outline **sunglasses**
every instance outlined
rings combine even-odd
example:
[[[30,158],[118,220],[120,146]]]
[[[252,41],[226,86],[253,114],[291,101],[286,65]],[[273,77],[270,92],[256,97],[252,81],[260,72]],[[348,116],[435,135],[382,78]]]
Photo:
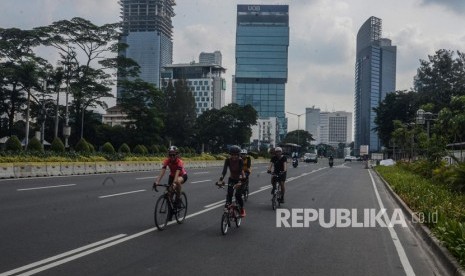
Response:
[[[231,156],[238,156],[238,154],[231,154]]]
[[[175,154],[169,154],[170,157],[175,157],[177,155]]]

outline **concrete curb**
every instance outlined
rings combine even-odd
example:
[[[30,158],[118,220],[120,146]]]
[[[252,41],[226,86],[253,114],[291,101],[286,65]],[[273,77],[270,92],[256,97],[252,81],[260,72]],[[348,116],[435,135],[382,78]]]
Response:
[[[434,254],[438,261],[446,271],[448,275],[461,276],[465,276],[465,271],[460,265],[453,255],[445,248],[437,238],[433,236],[432,232],[425,226],[421,223],[412,223],[413,227],[423,240],[428,246],[432,253]],[[393,190],[389,184],[376,170],[372,169],[380,179],[383,183],[391,195],[400,206],[405,214],[409,215],[413,218],[414,216],[417,222],[419,219],[415,214]]]

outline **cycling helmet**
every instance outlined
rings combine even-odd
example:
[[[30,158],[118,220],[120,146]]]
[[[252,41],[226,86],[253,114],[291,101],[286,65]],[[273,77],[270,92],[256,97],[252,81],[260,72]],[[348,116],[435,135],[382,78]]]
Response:
[[[178,148],[175,146],[170,146],[168,150],[168,153],[171,154],[178,154]]]
[[[280,147],[276,147],[275,150],[276,154],[278,152],[282,152],[282,148]]]
[[[248,153],[246,149],[242,149],[240,153],[244,155],[248,155],[246,154]]]
[[[231,146],[229,150],[229,153],[232,154],[239,154],[241,151],[239,147],[237,146]]]

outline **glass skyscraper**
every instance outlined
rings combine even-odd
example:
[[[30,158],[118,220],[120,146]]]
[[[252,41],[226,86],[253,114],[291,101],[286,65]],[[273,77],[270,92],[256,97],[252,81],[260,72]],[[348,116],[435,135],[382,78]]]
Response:
[[[233,101],[241,106],[249,104],[255,108],[260,118],[278,117],[278,142],[287,132],[287,120],[285,116],[285,84],[287,83],[288,71],[289,22],[289,5],[237,5],[236,45],[236,64],[233,88]]]
[[[128,44],[129,47],[122,52],[123,55],[136,61],[140,66],[141,73],[140,76],[144,81],[151,83],[160,88],[160,80],[162,67],[168,64],[172,64],[173,54],[172,29],[172,18],[175,14],[173,8],[175,4],[175,0],[120,0],[122,21],[122,33],[121,42]],[[121,98],[122,89],[117,89],[117,98]]]
[[[375,152],[381,149],[380,141],[377,132],[372,129],[375,127],[374,120],[376,115],[372,108],[378,107],[380,101],[384,100],[387,93],[395,91],[396,77],[396,46],[392,46],[390,39],[381,38],[382,32],[382,23],[381,19],[374,17],[370,17],[362,26],[357,35],[357,43],[355,71],[355,114],[354,118],[355,124],[355,137],[354,146],[355,152],[359,151],[361,145],[369,145],[370,152]]]

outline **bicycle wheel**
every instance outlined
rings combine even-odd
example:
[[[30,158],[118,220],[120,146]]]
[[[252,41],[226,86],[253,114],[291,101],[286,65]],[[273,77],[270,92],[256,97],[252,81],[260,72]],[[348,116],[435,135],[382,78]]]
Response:
[[[247,181],[245,186],[243,190],[244,201],[247,202],[249,193],[249,190],[248,181]]]
[[[221,221],[221,231],[223,235],[226,235],[228,231],[229,227],[229,214],[227,213],[223,213]]]
[[[160,231],[164,230],[166,226],[171,215],[171,207],[169,204],[168,200],[165,195],[161,195],[158,199],[155,206],[154,214],[154,218],[155,224],[159,231]]]
[[[242,217],[240,215],[239,209],[237,206],[234,210],[234,218],[236,227],[240,227],[242,221]]]
[[[281,193],[280,189],[278,189],[276,197],[277,199],[277,206],[279,209],[281,202]]]
[[[182,224],[186,216],[187,212],[187,208],[188,204],[187,201],[187,197],[185,193],[183,192],[182,191],[180,199],[180,203],[176,208],[175,217],[178,224]]]
[[[271,202],[272,200],[272,209],[275,210],[276,208],[277,198],[276,191],[273,195]]]

